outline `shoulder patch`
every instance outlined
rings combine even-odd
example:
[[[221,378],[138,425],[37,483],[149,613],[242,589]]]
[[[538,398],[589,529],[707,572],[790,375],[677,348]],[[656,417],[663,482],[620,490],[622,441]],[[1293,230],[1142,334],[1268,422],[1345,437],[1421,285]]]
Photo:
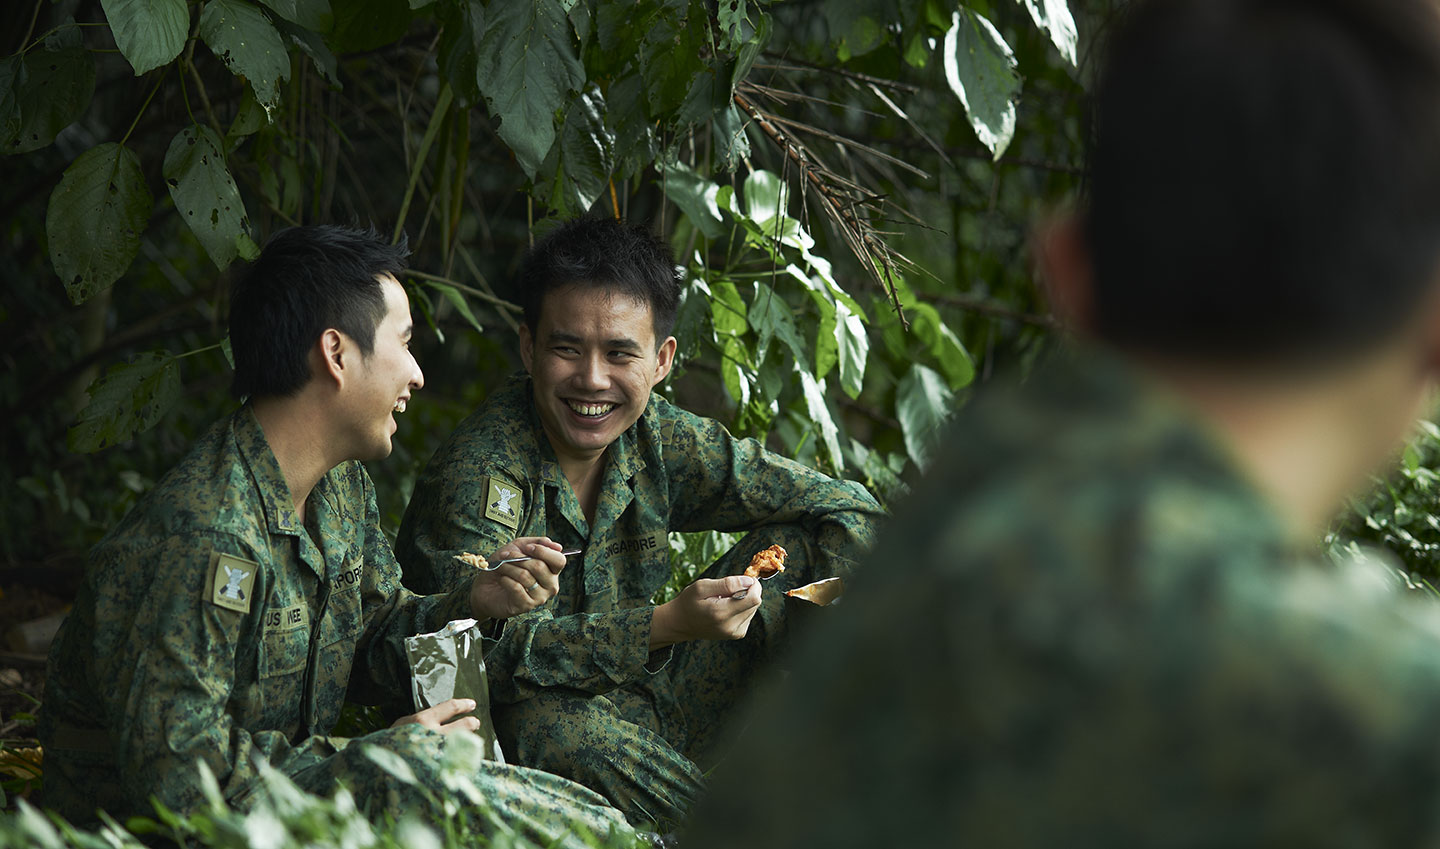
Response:
[[[493,520],[514,530],[518,528],[523,507],[521,491],[511,483],[492,477],[486,477],[483,517]]]
[[[251,597],[256,576],[259,569],[258,563],[232,555],[212,551],[210,573],[207,583],[207,599],[217,606],[242,613],[249,613],[251,609]]]

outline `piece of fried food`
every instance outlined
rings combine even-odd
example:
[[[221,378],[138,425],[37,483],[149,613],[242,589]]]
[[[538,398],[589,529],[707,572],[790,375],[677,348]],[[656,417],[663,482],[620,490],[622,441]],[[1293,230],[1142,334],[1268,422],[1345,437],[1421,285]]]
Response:
[[[839,577],[833,577],[824,579],[787,591],[785,595],[806,601],[821,606],[826,606],[839,599],[844,592],[844,581]]]
[[[467,552],[455,556],[456,559],[478,569],[488,569],[488,561],[482,556]]]
[[[785,570],[784,562],[787,554],[785,549],[778,545],[772,545],[757,553],[743,574],[763,580]]]

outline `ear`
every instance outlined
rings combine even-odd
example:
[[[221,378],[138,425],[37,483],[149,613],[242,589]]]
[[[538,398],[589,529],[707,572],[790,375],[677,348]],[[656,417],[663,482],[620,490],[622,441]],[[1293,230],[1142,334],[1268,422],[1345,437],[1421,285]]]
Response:
[[[532,373],[533,345],[533,340],[530,329],[527,324],[522,323],[518,329],[520,353],[523,365],[527,373]]]
[[[323,332],[316,345],[321,362],[318,374],[328,383],[333,383],[337,389],[342,387],[345,380],[347,361],[351,356],[349,340],[344,334],[331,327]]]
[[[1037,228],[1032,243],[1038,281],[1056,317],[1068,328],[1088,335],[1093,328],[1093,267],[1084,236],[1084,222],[1078,214],[1072,211],[1055,215]]]
[[[655,375],[652,381],[652,388],[664,380],[671,371],[675,354],[677,349],[677,341],[674,336],[669,336],[661,344],[657,350],[657,363]]]

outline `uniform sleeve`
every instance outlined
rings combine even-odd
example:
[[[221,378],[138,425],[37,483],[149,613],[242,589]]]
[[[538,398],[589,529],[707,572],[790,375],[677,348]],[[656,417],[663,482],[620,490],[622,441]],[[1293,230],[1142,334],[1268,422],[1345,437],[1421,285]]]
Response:
[[[361,704],[393,704],[398,700],[409,704],[409,666],[403,643],[406,637],[438,630],[451,620],[473,617],[469,602],[469,582],[464,582],[447,593],[419,595],[401,586],[400,570],[389,541],[379,526],[379,515],[373,485],[361,468],[364,490],[364,570],[361,581],[361,600],[364,629],[359,642],[349,685],[349,698]]]
[[[447,446],[435,455],[417,484],[402,521],[396,544],[396,553],[403,566],[403,580],[406,587],[418,593],[446,592],[469,583],[474,569],[456,561],[454,556],[466,552],[486,556],[518,536],[524,535],[496,521],[484,519],[484,501],[491,470],[480,468],[472,458],[459,456]],[[525,494],[524,508],[528,510],[531,503],[528,488],[509,481]],[[521,516],[517,528],[526,528],[526,516]],[[545,535],[543,528],[534,535]]]
[[[677,531],[713,530],[747,532],[766,525],[797,523],[814,539],[819,551],[816,571],[822,574],[845,574],[872,545],[877,524],[885,513],[860,483],[835,479],[765,449],[756,439],[735,439],[719,422],[696,416],[667,404],[667,414],[675,417],[662,428],[663,449],[671,496],[670,530]]]
[[[226,708],[237,688],[236,669],[243,638],[258,629],[257,612],[244,613],[215,606],[206,599],[212,551],[255,560],[255,554],[232,540],[172,537],[157,547],[128,555],[144,567],[109,570],[108,574],[141,572],[150,578],[144,585],[128,586],[119,579],[96,599],[96,656],[94,667],[99,699],[113,729],[117,762],[126,788],[140,810],[148,809],[147,799],[152,795],[173,810],[186,811],[202,803],[196,762],[204,762],[217,779],[227,800],[241,799],[259,784],[258,762],[265,761],[290,774],[337,751],[338,741],[313,736],[295,745],[280,731],[252,731],[235,722]],[[254,594],[263,597],[263,574],[254,583]]]

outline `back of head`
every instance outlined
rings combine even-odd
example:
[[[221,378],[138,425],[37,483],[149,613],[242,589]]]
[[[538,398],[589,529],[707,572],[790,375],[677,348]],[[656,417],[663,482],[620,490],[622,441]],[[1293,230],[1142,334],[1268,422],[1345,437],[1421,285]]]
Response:
[[[642,228],[604,217],[586,218],[568,221],[538,242],[526,256],[519,273],[520,297],[525,322],[532,330],[537,328],[544,299],[550,291],[570,286],[601,288],[626,295],[650,305],[657,344],[668,337],[674,324],[679,301],[679,289],[674,258],[667,244]]]
[[[1095,274],[1091,321],[1098,336],[1122,349],[1207,364],[1310,363],[1366,351],[1403,326],[1433,287],[1440,250],[1440,24],[1429,0],[1158,0],[1134,5],[1113,34],[1096,97],[1087,233]]]
[[[406,267],[408,252],[405,242],[392,246],[374,231],[327,225],[288,228],[273,235],[258,258],[237,277],[233,285],[229,324],[235,368],[232,392],[237,398],[287,396],[297,393],[310,378],[308,355],[310,348],[327,328],[336,328],[352,338],[367,356],[373,349],[375,328],[384,317],[386,308],[379,274],[399,275]]]

